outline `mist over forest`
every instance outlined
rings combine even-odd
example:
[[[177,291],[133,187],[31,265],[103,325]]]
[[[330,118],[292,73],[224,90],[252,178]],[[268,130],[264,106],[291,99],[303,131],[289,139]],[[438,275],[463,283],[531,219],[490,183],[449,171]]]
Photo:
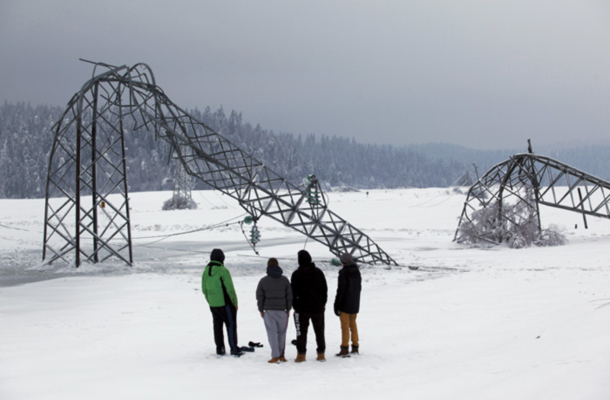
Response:
[[[315,174],[327,188],[348,187],[356,189],[448,187],[453,185],[467,174],[466,184],[470,184],[492,167],[514,154],[527,151],[527,143],[520,149],[494,150],[478,150],[456,144],[432,143],[399,147],[390,145],[357,143],[354,139],[327,135],[277,133],[270,129],[244,121],[240,112],[234,111],[226,112],[222,107],[214,111],[208,107],[204,110],[186,110],[192,115],[293,183],[299,184],[306,175]],[[53,143],[53,127],[64,111],[61,107],[5,102],[0,108],[0,198],[44,198],[49,154]],[[128,182],[131,191],[153,191],[173,189],[175,161],[171,159],[169,143],[154,140],[154,133],[141,129],[126,132],[125,143],[127,148]],[[605,180],[610,180],[610,146],[584,146],[544,151],[533,143],[535,153],[549,156]],[[193,189],[206,189],[206,184],[195,180]]]

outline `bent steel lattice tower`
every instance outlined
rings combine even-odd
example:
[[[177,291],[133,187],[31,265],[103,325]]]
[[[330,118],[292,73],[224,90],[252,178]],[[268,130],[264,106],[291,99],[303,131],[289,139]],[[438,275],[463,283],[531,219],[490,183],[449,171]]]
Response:
[[[319,190],[319,182],[312,176],[304,189],[291,183],[214,131],[175,105],[156,84],[151,69],[145,64],[118,67],[96,62],[96,68],[103,67],[106,71],[93,76],[70,101],[62,118],[54,127],[55,137],[50,156],[46,194],[43,259],[50,263],[59,259],[69,262],[73,252],[75,266],[81,265],[81,257],[92,263],[115,257],[131,265],[133,261],[124,138],[128,122],[131,130],[143,128],[155,131],[155,137],[168,141],[187,173],[235,199],[256,221],[264,215],[282,223],[327,246],[334,255],[349,251],[358,262],[398,264],[365,234],[328,209],[325,198],[311,195]]]
[[[507,205],[521,204],[531,211],[528,216],[530,221],[534,220],[540,230],[540,220],[539,205],[549,206],[579,213],[597,217],[610,218],[610,183],[550,158],[530,153],[516,154],[508,160],[497,165],[491,169],[472,186],[469,190],[454,238],[458,242],[466,241],[464,237],[474,238],[479,241],[497,244],[502,241],[503,233],[508,232],[512,227],[524,223],[522,215],[505,211],[508,209],[514,211],[518,207],[507,207]],[[494,220],[491,224],[479,223],[475,214],[485,208],[494,210],[489,216]],[[463,235],[465,226],[468,226],[468,235]]]

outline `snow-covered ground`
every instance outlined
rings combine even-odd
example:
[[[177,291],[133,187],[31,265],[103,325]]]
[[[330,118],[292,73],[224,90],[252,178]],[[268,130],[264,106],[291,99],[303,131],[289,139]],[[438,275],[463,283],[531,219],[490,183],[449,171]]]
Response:
[[[559,210],[542,209],[542,222],[563,229],[570,243],[564,247],[515,249],[504,248],[476,249],[451,242],[466,197],[449,189],[403,189],[329,194],[331,209],[367,234],[402,265],[420,266],[418,270],[363,265],[362,307],[358,318],[362,355],[343,360],[333,356],[340,344],[339,320],[330,310],[326,315],[327,363],[315,362],[315,342],[311,331],[307,363],[267,364],[270,355],[263,323],[255,307],[255,287],[265,271],[267,257],[277,257],[288,277],[296,267],[296,252],[305,247],[324,271],[330,286],[329,301],[333,302],[338,269],[327,262],[333,257],[325,248],[267,218],[258,223],[263,236],[256,257],[236,224],[163,239],[163,235],[183,232],[243,218],[243,211],[232,199],[210,191],[193,193],[200,209],[191,211],[161,211],[161,205],[172,193],[131,193],[135,266],[127,267],[119,264],[85,265],[78,269],[63,266],[40,267],[44,200],[0,200],[0,400],[62,399],[91,399],[310,398],[508,399],[610,399],[610,220],[588,218],[589,230],[584,229],[581,215]],[[222,247],[239,296],[238,327],[240,345],[254,340],[266,346],[240,358],[216,358],[212,334],[211,315],[200,289],[200,276],[213,247]],[[286,355],[293,360],[297,350],[289,344]],[[288,337],[294,338],[294,327],[291,323]]]

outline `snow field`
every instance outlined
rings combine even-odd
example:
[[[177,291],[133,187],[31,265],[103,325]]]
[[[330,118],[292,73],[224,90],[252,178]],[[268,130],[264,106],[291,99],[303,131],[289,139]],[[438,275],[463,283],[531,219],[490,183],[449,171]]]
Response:
[[[0,201],[1,228],[0,277],[21,276],[31,279],[56,278],[21,285],[0,287],[0,399],[149,399],[218,397],[255,399],[279,396],[300,399],[315,397],[328,398],[501,399],[607,399],[610,394],[610,279],[606,257],[610,236],[610,221],[589,218],[589,230],[582,229],[582,216],[555,210],[544,210],[542,224],[559,223],[570,242],[564,247],[513,250],[502,246],[486,250],[467,247],[451,242],[465,196],[447,189],[408,189],[365,193],[330,193],[330,208],[369,235],[402,265],[417,265],[420,269],[363,267],[362,307],[358,319],[362,356],[340,359],[333,357],[340,345],[340,325],[332,310],[338,269],[326,263],[332,257],[326,249],[271,221],[261,220],[260,258],[251,251],[237,225],[148,243],[159,239],[135,239],[135,267],[85,265],[77,270],[63,266],[39,267],[43,200]],[[326,275],[330,291],[326,317],[327,363],[315,362],[315,339],[310,327],[307,363],[295,364],[296,348],[287,344],[288,364],[267,365],[270,355],[264,325],[256,309],[255,290],[269,256],[278,257],[287,277],[296,267],[296,252],[305,246]],[[266,346],[240,358],[215,356],[211,316],[200,289],[200,276],[212,247],[222,247],[239,296],[238,331],[241,346],[257,340]],[[201,210],[172,212],[160,212],[160,205],[171,193],[132,193],[134,237],[175,233],[233,218],[243,212],[226,197],[207,192],[195,194]],[[294,324],[290,321],[287,340],[294,338]]]

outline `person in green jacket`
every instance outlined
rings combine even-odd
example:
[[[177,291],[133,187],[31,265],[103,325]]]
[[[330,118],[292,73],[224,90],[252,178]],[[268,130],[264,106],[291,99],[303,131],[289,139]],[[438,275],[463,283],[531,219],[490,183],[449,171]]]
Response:
[[[238,305],[237,295],[235,291],[230,273],[223,264],[225,257],[222,249],[214,249],[211,253],[209,262],[204,271],[202,278],[202,291],[209,305],[213,318],[214,337],[216,346],[216,351],[218,355],[225,355],[225,348],[223,330],[223,323],[226,327],[228,339],[231,355],[240,356],[244,354],[238,345],[237,334],[237,325],[236,321]]]

